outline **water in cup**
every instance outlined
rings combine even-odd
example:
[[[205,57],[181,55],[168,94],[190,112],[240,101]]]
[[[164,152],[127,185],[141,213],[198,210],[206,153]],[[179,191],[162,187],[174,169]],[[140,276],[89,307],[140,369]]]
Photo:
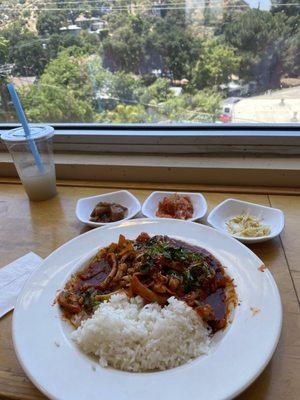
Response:
[[[49,199],[55,196],[57,192],[56,189],[56,182],[55,169],[53,168],[49,169],[42,174],[36,174],[36,168],[30,167],[22,177],[22,182],[26,192],[31,201],[40,201]]]
[[[22,128],[17,128],[4,133],[0,137],[5,143],[14,161],[15,166],[29,199],[33,201],[40,201],[50,199],[56,195],[56,183],[55,168],[52,149],[52,139],[54,130],[51,126],[43,125],[30,125],[30,140],[26,137]],[[34,146],[39,157],[41,165],[37,165],[36,160],[32,151],[32,142],[29,140],[34,141]]]

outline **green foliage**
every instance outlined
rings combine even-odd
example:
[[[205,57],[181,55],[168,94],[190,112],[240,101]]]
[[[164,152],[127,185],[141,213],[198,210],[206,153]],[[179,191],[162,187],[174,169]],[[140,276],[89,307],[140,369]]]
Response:
[[[118,20],[114,15],[109,21],[110,30],[111,34],[103,41],[104,57],[104,65],[113,71],[121,71],[139,74],[149,73],[152,69],[159,68],[165,71],[169,71],[173,75],[175,79],[180,79],[184,77],[188,77],[195,58],[199,50],[199,41],[191,37],[181,20],[176,22],[170,14],[164,18],[154,17],[142,18],[141,16],[121,15]]]
[[[90,77],[95,79],[95,87],[102,97],[102,108],[106,108],[113,109],[118,103],[129,104],[154,105],[164,101],[173,96],[172,92],[170,90],[170,84],[167,79],[159,78],[152,84],[146,87],[144,86],[143,80],[134,75],[121,72],[112,73],[101,66],[100,58],[95,58],[89,61],[90,71]]]
[[[27,111],[27,116],[31,122],[54,122],[72,122],[92,122],[95,118],[92,106],[88,99],[86,100],[82,100],[77,97],[77,93],[71,89],[60,86],[48,86],[41,83],[38,85],[34,85],[28,89],[26,87],[22,89],[20,96],[24,107]]]
[[[55,59],[48,64],[42,77],[41,78],[41,83],[51,85],[53,84],[58,85],[62,85],[68,87],[74,88],[78,88],[84,83],[86,83],[86,77],[82,75],[82,70],[80,66],[79,60],[74,56],[70,54],[70,48],[61,52],[56,59]],[[78,50],[75,46],[74,51]]]
[[[127,72],[139,73],[140,67],[142,60],[145,56],[145,50],[143,32],[145,28],[145,22],[139,17],[128,16],[127,19],[123,16],[122,20],[126,22],[119,26],[120,22],[112,21],[112,30],[114,25],[116,28],[111,36],[109,36],[103,40],[103,44],[104,56],[107,61],[107,65],[112,71],[118,71],[116,70]]]
[[[238,53],[241,57],[241,61],[239,75],[246,80],[254,79],[258,81],[262,89],[279,86],[280,77],[282,72],[279,67],[284,58],[285,42],[292,34],[294,26],[290,25],[290,21],[285,14],[278,14],[272,15],[270,12],[257,10],[250,10],[241,14],[236,14],[232,17],[232,21],[224,29],[224,36],[225,42],[230,44],[236,48]]]
[[[138,99],[137,92],[140,85],[139,79],[138,79],[131,75],[127,74],[123,72],[120,72],[113,74],[110,91],[112,96],[117,98],[124,103],[128,103],[137,102]]]
[[[176,121],[204,122],[215,121],[220,113],[222,97],[218,91],[220,85],[228,82],[233,74],[245,82],[255,80],[259,85],[259,90],[278,88],[282,76],[300,77],[300,17],[299,0],[272,0],[272,12],[255,9],[228,9],[213,33],[211,11],[208,0],[204,0],[204,24],[209,35],[204,37],[186,20],[186,10],[178,7],[178,0],[163,0],[163,4],[171,6],[161,12],[151,0],[129,4],[127,0],[115,0],[112,5],[108,0],[67,2],[63,0],[54,0],[52,4],[60,11],[53,11],[40,8],[37,12],[36,34],[34,30],[29,30],[25,20],[21,20],[0,31],[0,64],[14,63],[13,75],[36,75],[38,79],[36,84],[21,90],[21,96],[29,118],[33,121],[97,121],[114,123]],[[59,32],[59,27],[75,22],[79,14],[86,17],[99,16],[107,22],[106,28],[98,35],[87,30],[89,24],[77,35]],[[170,88],[173,84],[177,86],[184,77],[190,82],[177,97]],[[115,11],[106,14],[101,11],[103,6],[113,6]],[[7,102],[2,88],[1,101],[2,108],[7,109]],[[118,12],[116,6],[123,6]]]
[[[285,56],[283,61],[283,65],[284,73],[289,76],[291,77],[295,77],[295,78],[300,76],[300,28],[299,31],[293,36],[288,39],[286,43],[286,47]]]
[[[114,123],[141,123],[150,122],[150,118],[144,107],[140,105],[126,105],[120,104],[112,111],[107,111],[104,117],[103,122]]]
[[[22,14],[23,18],[26,18],[24,19],[29,18],[30,18],[31,14],[31,11],[29,10],[24,10]]]
[[[215,40],[207,40],[203,42],[201,53],[192,72],[192,85],[196,88],[200,89],[206,87],[216,87],[223,83],[228,82],[230,75],[237,73],[240,62],[240,57],[236,56],[234,49]]]
[[[94,117],[93,104],[93,92],[91,84],[89,81],[88,73],[84,59],[70,55],[72,49],[67,49],[58,54],[57,58],[49,63],[40,79],[38,84],[22,90],[20,94],[28,116],[31,121],[56,121],[60,122],[69,121],[93,121]],[[76,53],[76,48],[72,48],[73,54]]]
[[[194,96],[187,94],[170,100],[166,102],[163,106],[164,112],[167,117],[171,120],[176,121],[182,121],[195,122],[199,121],[206,122],[214,122],[217,118],[220,113],[220,106],[222,97],[219,93],[212,91],[200,91]]]
[[[58,53],[63,50],[69,48],[76,48],[81,55],[86,54],[93,54],[98,52],[99,46],[99,40],[96,35],[87,35],[83,32],[79,35],[75,36],[69,33],[63,34],[54,34],[50,36],[47,42],[47,54],[49,60],[56,58]]]
[[[143,104],[157,104],[166,101],[168,98],[173,96],[170,90],[170,85],[168,80],[163,78],[159,78],[151,85],[145,88],[146,87],[141,87],[139,90],[139,101]]]
[[[53,33],[49,38],[47,42],[47,53],[49,60],[56,58],[58,53],[64,49],[65,48],[73,46],[77,46],[81,44],[80,43],[78,37],[70,34],[65,34]]]
[[[284,13],[289,16],[299,15],[300,14],[300,10],[299,5],[300,5],[299,0],[271,0],[272,6],[271,12],[276,13]]]
[[[10,104],[10,100],[8,91],[6,86],[7,84],[7,77],[5,76],[1,76],[0,79],[0,121],[12,121],[16,120],[16,117],[14,111],[11,106]]]
[[[65,24],[67,24],[67,20],[64,14],[60,12],[42,10],[38,15],[37,21],[36,24],[36,28],[39,34],[43,36],[44,35],[53,35],[51,34],[59,33],[59,29]]]
[[[98,109],[114,109],[119,102],[126,104],[136,104],[138,101],[137,93],[141,83],[139,79],[133,75],[122,72],[113,73],[103,68],[101,57],[93,56],[87,60],[87,67],[90,79],[92,83],[94,94],[97,99]]]
[[[280,15],[273,17],[270,12],[251,9],[243,13],[238,13],[234,15],[232,22],[225,27],[225,40],[233,46],[243,52],[251,51],[254,54],[260,54],[265,48],[268,43],[269,42],[278,38],[286,31],[286,19],[284,16]]]
[[[172,27],[177,26],[175,27],[186,28],[186,11],[184,7],[181,8],[177,6],[179,5],[178,0],[164,0],[163,3],[164,4],[169,7],[165,10],[162,13],[162,18],[168,26]]]
[[[155,25],[155,29],[151,30],[149,34],[148,42],[152,44],[156,53],[161,57],[163,69],[171,71],[174,78],[175,79],[189,78],[191,69],[198,54],[200,49],[200,41],[192,37],[185,28],[180,24],[172,23],[172,19],[158,19]]]
[[[162,119],[180,122],[196,122],[200,121],[205,122],[214,122],[220,113],[220,105],[222,97],[219,93],[208,90],[198,91],[196,95],[185,94],[181,96],[171,98],[161,105],[160,114]]]
[[[3,37],[0,36],[0,65],[2,65],[6,63],[8,59],[8,46],[9,42]]]
[[[57,0],[56,2],[57,8],[61,9],[60,14],[64,16],[66,20],[71,20],[73,25],[75,22],[76,18],[80,15],[81,11],[85,9],[85,5],[86,6],[84,1],[76,1],[71,2],[63,0]]]
[[[19,75],[25,75],[29,76],[40,75],[44,68],[47,62],[47,57],[40,38],[25,27],[21,22],[17,22],[2,30],[0,33],[8,42],[8,62],[15,64],[13,73]]]

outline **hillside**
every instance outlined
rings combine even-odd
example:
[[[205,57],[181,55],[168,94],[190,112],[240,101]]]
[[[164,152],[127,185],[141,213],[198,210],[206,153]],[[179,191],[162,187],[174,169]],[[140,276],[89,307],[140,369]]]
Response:
[[[187,20],[191,25],[200,26],[213,26],[219,23],[226,11],[230,13],[230,10],[240,11],[244,11],[249,8],[248,4],[243,0],[188,0],[179,3],[175,0],[173,5],[171,1],[157,0],[143,0],[111,2],[107,1],[92,2],[83,0],[76,3],[72,3],[72,9],[78,8],[85,13],[99,11],[102,5],[106,4],[113,11],[118,11],[127,10],[134,14],[141,12],[158,15],[163,12],[164,8],[170,7],[175,9],[184,8]],[[51,0],[46,3],[42,0],[2,0],[0,7],[0,29],[15,21],[22,19],[25,20],[30,30],[35,31],[36,20],[38,12],[43,9],[57,11],[57,6],[55,0]],[[68,8],[67,1],[65,7]],[[61,1],[62,7],[64,2]]]
[[[35,31],[35,26],[36,22],[37,12],[44,3],[44,1],[38,0],[2,0],[0,7],[0,16],[1,14],[0,23],[0,28],[6,27],[11,23],[20,20],[21,18],[25,20],[30,30]]]

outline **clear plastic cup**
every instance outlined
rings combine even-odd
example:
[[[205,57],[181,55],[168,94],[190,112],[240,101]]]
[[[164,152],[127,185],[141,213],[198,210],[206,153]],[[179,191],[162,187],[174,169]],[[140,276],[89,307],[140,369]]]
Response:
[[[53,159],[52,140],[54,132],[54,128],[46,125],[30,125],[31,138],[34,142],[42,163],[42,169],[37,166],[36,161],[31,150],[28,139],[26,137],[22,127],[10,130],[2,134],[1,138],[5,143],[12,157],[19,176],[30,200],[35,201],[41,201],[49,199],[53,197],[57,194],[56,187],[56,178],[54,161]]]

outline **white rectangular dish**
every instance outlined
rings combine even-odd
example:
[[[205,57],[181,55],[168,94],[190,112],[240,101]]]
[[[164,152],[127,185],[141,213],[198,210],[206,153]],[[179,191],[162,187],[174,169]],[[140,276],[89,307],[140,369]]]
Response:
[[[139,213],[141,209],[141,205],[139,201],[133,194],[126,190],[117,191],[95,196],[84,198],[79,199],[76,206],[76,215],[78,220],[92,227],[97,227],[106,225],[110,225],[121,222],[121,221],[130,219],[134,217]],[[117,203],[124,206],[128,209],[127,214],[124,219],[114,222],[110,222],[106,223],[102,222],[96,222],[90,221],[90,216],[97,203],[100,202]]]
[[[201,193],[179,192],[156,191],[151,193],[144,203],[142,207],[142,211],[143,215],[149,218],[155,218],[153,219],[161,218],[156,216],[156,211],[158,210],[159,202],[163,200],[163,198],[170,196],[176,193],[180,195],[188,195],[193,205],[194,212],[192,218],[188,218],[187,221],[195,221],[204,217],[207,211],[207,205],[206,201],[204,197]]]
[[[230,235],[244,243],[257,243],[272,239],[280,234],[284,227],[284,215],[282,211],[278,209],[257,204],[239,200],[230,198],[225,200],[213,209],[208,216],[207,221],[211,226]],[[257,237],[243,237],[235,235],[231,235],[227,228],[226,223],[230,218],[243,214],[248,214],[256,218],[260,219],[262,224],[268,226],[272,232],[268,235]]]

